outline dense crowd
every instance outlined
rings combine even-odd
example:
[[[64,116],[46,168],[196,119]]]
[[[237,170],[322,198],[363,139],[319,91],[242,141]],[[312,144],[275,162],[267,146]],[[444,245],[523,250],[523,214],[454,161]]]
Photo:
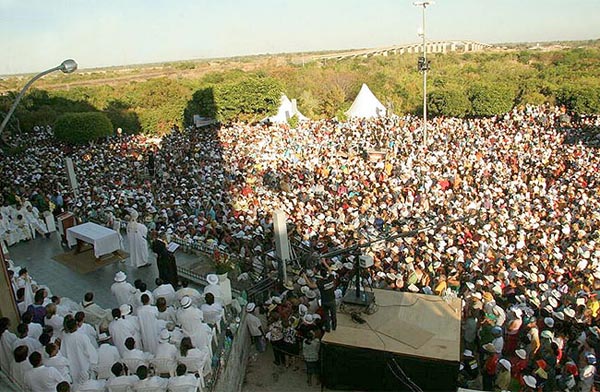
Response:
[[[377,243],[363,250],[375,259],[368,281],[373,287],[440,295],[459,295],[464,299],[463,334],[466,370],[461,373],[464,384],[489,390],[507,383],[506,370],[510,366],[509,383],[551,391],[573,382],[589,389],[593,382],[598,344],[596,288],[600,285],[598,227],[600,223],[598,135],[592,131],[600,126],[598,117],[585,117],[563,124],[564,112],[553,107],[524,107],[502,116],[483,119],[438,118],[432,121],[429,141],[423,142],[418,119],[412,116],[342,122],[328,120],[305,122],[294,130],[285,125],[232,125],[200,130],[186,129],[155,140],[140,136],[114,137],[100,143],[74,148],[55,143],[46,128],[34,136],[33,143],[19,159],[1,162],[5,206],[29,200],[38,211],[69,209],[85,220],[125,219],[132,209],[139,211],[141,220],[168,240],[207,244],[240,255],[242,272],[248,271],[272,246],[272,211],[278,208],[286,212],[293,233],[307,250],[319,254],[417,229],[419,234]],[[354,255],[342,255],[328,261],[328,271],[336,277],[336,285],[343,292]],[[79,181],[77,197],[66,184],[63,158],[72,156]],[[279,301],[316,294],[304,277]],[[290,314],[298,324],[306,315],[318,314],[319,306],[301,315],[298,301],[292,301]]]

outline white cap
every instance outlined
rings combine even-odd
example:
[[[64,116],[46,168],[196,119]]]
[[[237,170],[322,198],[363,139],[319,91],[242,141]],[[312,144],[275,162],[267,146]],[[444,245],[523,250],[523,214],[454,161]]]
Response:
[[[553,318],[549,317],[545,317],[547,318],[544,318],[544,323],[550,328],[554,327],[555,322]]]
[[[517,349],[516,351],[515,349],[515,354],[521,359],[525,359],[527,355],[526,351],[523,349]]]
[[[511,370],[511,363],[506,359],[503,358],[499,360],[499,362],[505,369],[510,370]]]
[[[124,304],[120,306],[119,309],[121,313],[121,316],[125,316],[130,314],[131,312],[131,306],[127,304]]]
[[[314,318],[312,314],[305,314],[303,317],[303,319],[304,323],[309,324],[313,324],[314,322]]]
[[[253,312],[256,307],[256,304],[252,302],[251,302],[246,305],[246,311],[250,313]]]
[[[160,334],[160,337],[159,337],[161,341],[167,341],[170,339],[171,335],[171,334],[167,329],[163,329]]]
[[[537,384],[535,377],[534,377],[530,375],[524,375],[523,378],[524,383],[529,387],[531,388],[535,388]]]

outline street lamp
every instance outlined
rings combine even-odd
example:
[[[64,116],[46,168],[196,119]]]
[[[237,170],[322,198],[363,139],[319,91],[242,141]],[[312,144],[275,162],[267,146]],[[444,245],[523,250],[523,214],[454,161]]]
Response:
[[[67,59],[57,66],[42,72],[36,75],[23,87],[9,111],[3,120],[0,126],[0,136],[2,135],[3,131],[21,99],[30,86],[37,80],[42,77],[48,74],[58,70],[62,71],[64,73],[70,73],[74,72],[77,68],[77,63],[72,59]]]
[[[423,55],[422,59],[419,59],[419,70],[423,72],[423,139],[424,145],[427,145],[427,72],[429,68],[429,65],[427,61],[426,36],[425,33],[425,9],[429,6],[435,4],[435,2],[431,0],[426,0],[424,1],[419,1],[413,2],[413,5],[420,7],[422,7],[422,30],[419,35],[422,35],[422,39]]]

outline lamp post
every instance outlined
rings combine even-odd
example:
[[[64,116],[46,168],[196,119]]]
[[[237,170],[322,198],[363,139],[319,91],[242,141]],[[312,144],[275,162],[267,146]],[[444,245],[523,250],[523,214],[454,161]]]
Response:
[[[423,70],[423,141],[424,145],[427,145],[427,73],[429,66],[427,62],[426,33],[425,35],[425,9],[430,5],[432,5],[436,2],[429,0],[424,1],[418,1],[413,3],[414,6],[422,7],[422,41],[423,55],[422,64],[419,60],[419,67],[422,72]]]
[[[35,81],[44,76],[55,71],[59,70],[65,73],[70,73],[74,72],[77,68],[77,63],[71,59],[67,59],[57,66],[42,72],[34,76],[22,89],[17,96],[16,100],[11,107],[9,111],[3,120],[0,126],[0,136],[1,136],[7,124],[15,110],[18,104],[28,89]]]

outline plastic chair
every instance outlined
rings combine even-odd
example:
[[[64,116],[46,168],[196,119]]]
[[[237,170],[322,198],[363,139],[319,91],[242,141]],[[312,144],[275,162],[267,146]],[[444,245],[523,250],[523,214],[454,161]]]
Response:
[[[198,384],[195,386],[190,386],[186,385],[178,386],[169,386],[168,391],[173,392],[191,392],[202,391],[202,387]]]
[[[132,390],[129,385],[121,385],[117,386],[108,386],[108,392],[131,392]]]
[[[140,359],[133,359],[129,358],[131,359],[123,359],[120,361],[126,365],[128,370],[127,374],[130,375],[135,375],[138,368],[138,367],[143,365],[148,366],[148,365],[147,361]]]
[[[177,361],[173,359],[169,358],[155,358],[150,360],[150,364],[154,370],[154,374],[160,376],[164,374],[168,374],[170,378],[175,376],[175,372],[177,365]]]
[[[92,369],[96,376],[96,379],[102,379],[106,380],[112,377],[111,366],[105,365],[105,366],[98,367],[100,366],[94,366]]]
[[[199,378],[199,383],[202,388],[206,387],[205,386],[204,376],[206,371],[207,363],[210,370],[209,374],[212,370],[210,367],[210,358],[207,352],[203,351],[205,354],[203,358],[191,357],[183,357],[179,359],[179,363],[185,364],[188,373],[198,374]]]

